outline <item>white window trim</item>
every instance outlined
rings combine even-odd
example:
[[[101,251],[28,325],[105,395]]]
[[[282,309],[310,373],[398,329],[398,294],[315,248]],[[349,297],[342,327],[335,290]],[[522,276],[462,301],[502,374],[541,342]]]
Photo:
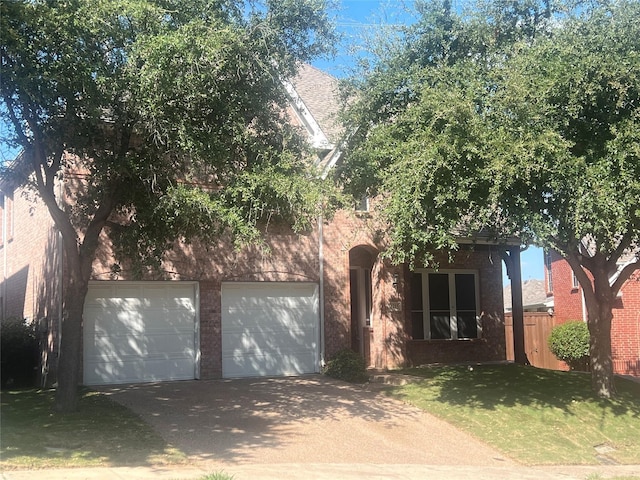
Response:
[[[544,255],[545,268],[546,272],[545,273],[545,277],[546,289],[548,293],[553,293],[553,273],[552,269],[553,263],[550,250],[545,250]]]
[[[572,282],[572,289],[575,290],[579,289],[580,285],[577,277],[573,271],[574,270],[571,270]]]
[[[361,213],[366,213],[370,211],[370,201],[369,197],[366,195],[359,199],[361,200],[356,202],[355,209],[356,212]]]
[[[431,269],[415,269],[414,272],[422,275],[423,325],[425,340],[431,340],[431,335],[429,295],[429,274],[433,273],[438,274],[448,274],[449,288],[449,305],[451,309],[450,324],[451,338],[445,340],[473,340],[482,338],[481,314],[479,288],[479,273],[477,270],[463,269],[441,269],[437,270]],[[474,279],[476,314],[477,337],[473,338],[458,338],[457,323],[457,308],[455,294],[455,274],[474,274]]]

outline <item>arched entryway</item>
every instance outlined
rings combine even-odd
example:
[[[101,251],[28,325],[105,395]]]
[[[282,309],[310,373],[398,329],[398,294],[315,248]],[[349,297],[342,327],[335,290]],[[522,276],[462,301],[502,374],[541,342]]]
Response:
[[[372,289],[372,269],[377,257],[377,250],[367,246],[356,246],[349,251],[351,318],[351,348],[363,356],[367,366],[372,366],[371,347],[373,330],[372,323],[373,294]]]

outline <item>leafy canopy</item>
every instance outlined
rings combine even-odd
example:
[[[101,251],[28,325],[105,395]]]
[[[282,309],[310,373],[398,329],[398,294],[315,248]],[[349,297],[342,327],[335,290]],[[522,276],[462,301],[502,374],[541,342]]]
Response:
[[[640,43],[640,4],[635,1],[595,2],[574,7],[572,2],[505,1],[479,2],[463,13],[453,9],[450,2],[420,2],[419,21],[390,42],[390,47],[373,67],[350,85],[357,99],[346,112],[347,124],[356,125],[339,178],[353,193],[383,194],[383,214],[389,225],[391,244],[390,253],[397,261],[429,260],[429,248],[455,248],[458,235],[480,230],[500,238],[514,236],[565,252],[576,250],[587,235],[601,251],[617,258],[623,249],[637,244],[640,233]]]
[[[63,2],[39,1],[5,1],[1,2],[2,120],[12,123],[14,132],[7,140],[24,148],[23,157],[37,174],[31,179],[59,223],[71,222],[80,241],[103,224],[117,243],[120,253],[139,260],[142,265],[154,263],[175,238],[211,238],[228,232],[240,243],[258,240],[261,228],[269,221],[285,221],[298,230],[308,228],[325,198],[333,198],[330,186],[318,180],[309,162],[301,160],[310,156],[305,140],[286,118],[287,97],[281,81],[292,77],[300,64],[331,51],[334,36],[324,0],[273,0],[255,1],[223,0],[71,0]],[[76,173],[66,177],[71,206],[63,212],[52,203],[55,180],[62,171]]]

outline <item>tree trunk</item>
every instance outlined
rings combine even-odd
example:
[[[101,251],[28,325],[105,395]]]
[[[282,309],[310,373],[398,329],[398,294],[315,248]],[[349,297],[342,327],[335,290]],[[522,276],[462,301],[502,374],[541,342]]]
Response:
[[[66,237],[63,231],[63,242],[68,275],[64,283],[64,315],[60,334],[61,339],[57,373],[57,384],[55,403],[55,411],[66,413],[76,411],[78,406],[78,388],[81,382],[83,342],[83,312],[91,271],[92,261],[95,256],[100,227],[94,228],[89,227],[85,235],[84,244],[77,246],[76,238],[67,233]]]
[[[77,410],[78,404],[78,388],[80,381],[82,358],[82,339],[83,335],[82,324],[82,319],[85,299],[88,288],[88,282],[82,280],[74,282],[69,282],[65,297],[65,314],[62,324],[60,354],[58,361],[57,384],[55,400],[55,410],[62,413],[69,413]]]
[[[592,389],[596,392],[598,396],[605,398],[610,398],[615,395],[611,340],[611,324],[613,316],[611,304],[600,298],[598,302],[593,308],[587,307],[588,313],[588,323],[590,334],[590,355],[591,377]]]
[[[592,269],[593,279],[593,294],[586,297],[587,316],[590,335],[590,359],[592,388],[601,398],[610,398],[615,395],[611,340],[611,327],[613,316],[612,308],[615,297],[609,282],[609,275],[603,266],[599,264],[599,268]]]

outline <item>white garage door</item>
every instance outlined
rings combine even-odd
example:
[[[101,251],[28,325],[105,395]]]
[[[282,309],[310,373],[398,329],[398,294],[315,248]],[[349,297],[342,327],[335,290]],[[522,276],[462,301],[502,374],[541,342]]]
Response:
[[[192,282],[140,282],[106,281],[90,283],[84,310],[84,384],[89,385],[120,383],[131,383],[198,378],[198,333],[197,284]]]
[[[318,289],[317,284],[289,282],[254,282],[250,283],[222,283],[222,369],[224,378],[260,376],[284,376],[318,372],[318,326],[319,322],[318,307]]]

